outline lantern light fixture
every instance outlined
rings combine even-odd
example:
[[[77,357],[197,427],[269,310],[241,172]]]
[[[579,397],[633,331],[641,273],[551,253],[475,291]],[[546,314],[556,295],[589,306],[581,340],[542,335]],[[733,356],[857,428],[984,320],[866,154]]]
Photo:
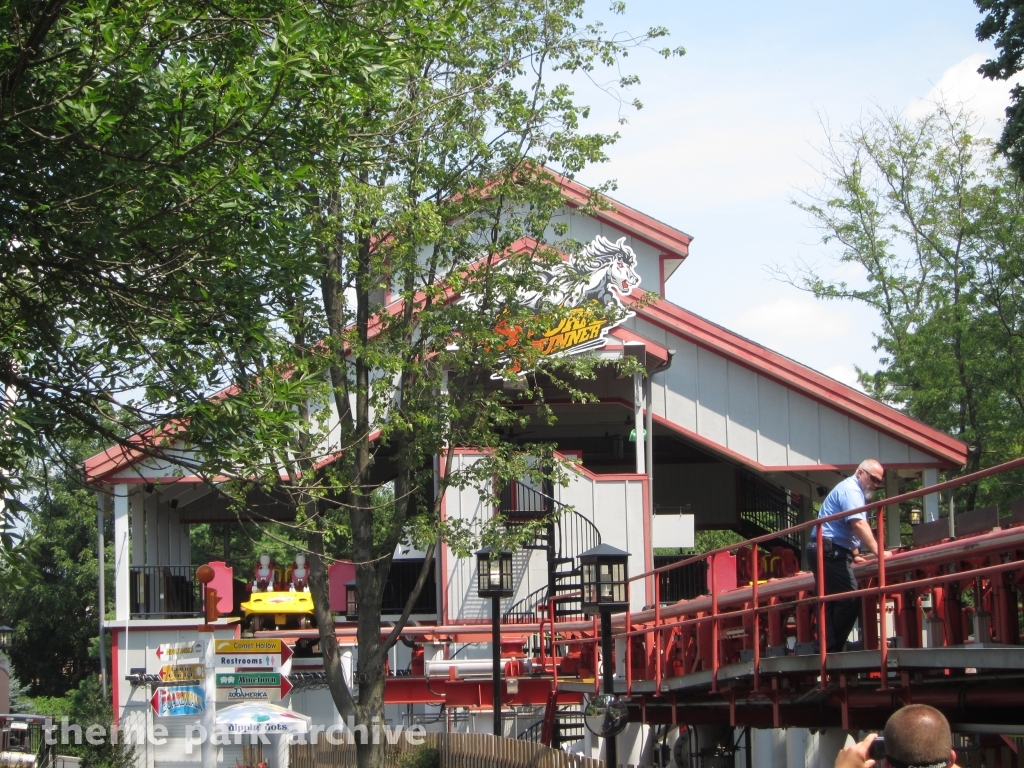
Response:
[[[348,621],[358,621],[358,598],[356,580],[345,583],[346,593],[346,605],[345,616]]]
[[[513,593],[512,554],[507,551],[499,551],[489,546],[476,553],[478,572],[478,596],[482,598],[491,597],[510,597]]]
[[[582,578],[582,608],[584,612],[591,615],[597,613],[620,613],[627,609],[629,600],[628,579],[628,553],[607,544],[603,543],[579,555]]]

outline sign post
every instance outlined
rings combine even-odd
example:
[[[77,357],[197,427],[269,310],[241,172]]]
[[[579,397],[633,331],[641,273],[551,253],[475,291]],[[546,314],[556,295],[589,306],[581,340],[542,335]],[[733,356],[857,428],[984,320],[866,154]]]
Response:
[[[213,735],[216,722],[216,684],[215,675],[216,657],[215,648],[216,642],[212,630],[209,635],[209,640],[206,644],[206,650],[204,663],[205,669],[205,687],[207,706],[200,720],[200,733],[204,738],[201,748],[201,758],[202,768],[217,768],[217,747],[214,743]]]

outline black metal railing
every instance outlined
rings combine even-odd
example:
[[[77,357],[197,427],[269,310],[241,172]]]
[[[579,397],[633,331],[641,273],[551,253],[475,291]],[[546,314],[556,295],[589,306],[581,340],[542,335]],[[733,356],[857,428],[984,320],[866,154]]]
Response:
[[[583,740],[584,736],[585,723],[583,713],[559,711],[556,715],[552,737],[551,747],[555,749],[563,749]]]
[[[129,567],[130,593],[130,618],[162,618],[191,617],[202,615],[201,586],[195,577],[196,565],[164,565],[160,566],[133,566]]]
[[[536,623],[546,604],[548,587],[545,585],[513,604],[503,613],[502,622],[515,624]]]
[[[381,610],[382,615],[401,614],[404,610],[407,599],[413,590],[418,579],[424,562],[422,559],[413,559],[393,560],[383,591]],[[437,614],[437,606],[435,561],[431,560],[427,579],[412,609],[412,614]]]
[[[799,524],[800,510],[791,503],[789,495],[781,489],[773,486],[748,473],[744,472],[740,474],[738,499],[741,534],[749,538],[786,529]],[[778,538],[777,543],[799,552],[801,547],[798,535],[786,534]]]
[[[547,607],[552,585],[554,589],[556,619],[586,618],[582,612],[581,597],[582,592],[578,556],[601,543],[601,535],[596,526],[583,515],[553,498],[551,484],[545,483],[547,494],[520,482],[512,482],[501,490],[498,512],[509,517],[513,526],[515,517],[542,516],[541,510],[547,510],[542,514],[550,517],[545,533],[540,536],[538,542],[547,552],[552,583],[534,591],[511,606],[503,615],[503,621],[510,623],[534,623],[540,618],[542,610]]]
[[[708,565],[706,561],[699,561],[660,574],[660,599],[663,604],[685,600],[689,600],[709,593],[707,586],[707,573]],[[672,554],[670,555],[653,555],[653,562],[654,568],[658,568],[690,558],[693,554]]]
[[[540,743],[543,726],[543,719],[541,721],[534,723],[519,733],[516,738],[520,740],[536,743]]]
[[[505,484],[500,490],[499,497],[498,513],[511,519],[544,517],[553,512],[558,504],[553,498],[553,488],[550,481],[544,481],[542,488],[535,488],[518,481]]]

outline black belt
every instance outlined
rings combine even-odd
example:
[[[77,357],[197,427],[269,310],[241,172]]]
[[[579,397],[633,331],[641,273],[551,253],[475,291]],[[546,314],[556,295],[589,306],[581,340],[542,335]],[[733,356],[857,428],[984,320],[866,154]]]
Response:
[[[846,555],[852,559],[854,555],[853,551],[835,543],[831,538],[823,537],[822,542],[825,555],[834,557]],[[808,550],[817,550],[816,539],[812,538],[807,547]]]

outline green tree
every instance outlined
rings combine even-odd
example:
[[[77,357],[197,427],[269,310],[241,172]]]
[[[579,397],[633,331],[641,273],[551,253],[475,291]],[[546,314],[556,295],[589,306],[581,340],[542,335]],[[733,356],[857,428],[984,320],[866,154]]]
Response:
[[[993,154],[991,143],[973,136],[971,114],[939,104],[933,113],[913,122],[894,114],[879,113],[831,138],[823,151],[827,167],[822,187],[795,202],[809,214],[825,245],[837,246],[838,263],[859,268],[857,277],[835,282],[804,266],[794,277],[780,271],[781,276],[821,298],[857,301],[877,311],[882,324],[876,340],[882,366],[877,372],[859,371],[859,381],[871,395],[965,441],[969,447],[967,473],[1021,455],[1024,406],[1024,306],[1022,302],[1024,195],[1017,179]],[[1020,473],[967,486],[958,495],[959,509],[1006,501],[1021,494]]]
[[[29,688],[32,696],[64,696],[84,679],[95,676],[99,669],[97,644],[98,624],[97,518],[94,493],[82,485],[78,475],[56,461],[53,465],[37,463],[29,485],[33,493],[28,502],[27,526],[33,537],[28,553],[24,581],[18,589],[4,591],[0,596],[0,614],[14,630],[12,647],[9,656],[20,680]],[[113,548],[108,543],[106,555],[108,583],[113,583]],[[73,452],[79,458],[87,454],[83,446]],[[108,607],[112,607],[112,596],[108,595]],[[112,529],[105,532],[111,542]]]
[[[307,3],[290,0],[203,2],[16,0],[0,6],[0,256],[0,495],[6,520],[0,540],[0,577],[13,575],[9,563],[22,554],[12,534],[22,468],[82,429],[116,442],[150,425],[166,423],[180,413],[180,404],[211,393],[225,360],[213,353],[245,354],[249,340],[262,334],[257,314],[264,286],[233,279],[239,250],[273,255],[263,222],[272,219],[276,202],[266,192],[268,183],[297,169],[286,149],[296,124],[280,119],[317,88],[337,94],[332,119],[347,146],[358,145],[360,131],[350,128],[369,87],[385,91],[407,53],[402,46],[439,45],[449,16],[426,19],[431,2]]]
[[[254,270],[253,282],[274,285],[262,302],[273,331],[232,369],[236,392],[229,398],[200,402],[189,410],[187,437],[203,459],[204,474],[235,476],[240,501],[254,478],[296,507],[310,554],[311,584],[329,688],[340,714],[365,724],[384,714],[384,663],[425,581],[432,552],[442,538],[460,554],[505,536],[498,519],[477,530],[440,520],[440,503],[448,488],[473,486],[490,499],[495,481],[557,471],[547,446],[517,446],[504,437],[505,429],[525,418],[510,406],[530,402],[548,417],[540,384],[564,387],[577,398],[572,377],[592,375],[594,359],[545,359],[530,339],[568,316],[558,292],[565,288],[543,271],[562,261],[545,243],[552,214],[565,203],[548,165],[570,173],[601,159],[612,135],[582,133],[579,126],[587,111],[556,78],[614,63],[631,47],[664,35],[662,28],[623,42],[594,25],[582,26],[582,0],[474,0],[456,5],[464,20],[444,47],[417,51],[399,88],[379,89],[364,104],[361,127],[380,140],[351,147],[334,122],[336,95],[325,88],[298,106],[293,118],[303,126],[289,152],[308,159],[308,171],[269,192],[281,205],[270,227],[286,245],[268,266],[255,254],[240,257],[240,270]],[[349,540],[359,594],[357,695],[345,684],[328,599],[326,569],[339,530]],[[427,552],[424,568],[397,624],[382,641],[379,606],[395,546],[410,538]],[[455,471],[454,446],[479,446],[489,453],[472,468]],[[362,767],[382,764],[383,744],[360,744],[357,756]],[[594,302],[584,309],[595,320],[614,315],[617,309]],[[384,482],[393,483],[393,497],[378,494]],[[524,306],[522,296],[533,295],[535,307]]]
[[[996,58],[988,60],[977,71],[988,79],[1008,80],[1024,68],[1024,4],[1018,0],[975,0],[975,4],[985,16],[976,28],[976,36],[982,42],[992,40],[998,52]],[[1005,110],[1006,120],[997,148],[1006,155],[1012,168],[1020,175],[1024,176],[1024,88],[1016,84],[1010,91],[1010,103]]]

